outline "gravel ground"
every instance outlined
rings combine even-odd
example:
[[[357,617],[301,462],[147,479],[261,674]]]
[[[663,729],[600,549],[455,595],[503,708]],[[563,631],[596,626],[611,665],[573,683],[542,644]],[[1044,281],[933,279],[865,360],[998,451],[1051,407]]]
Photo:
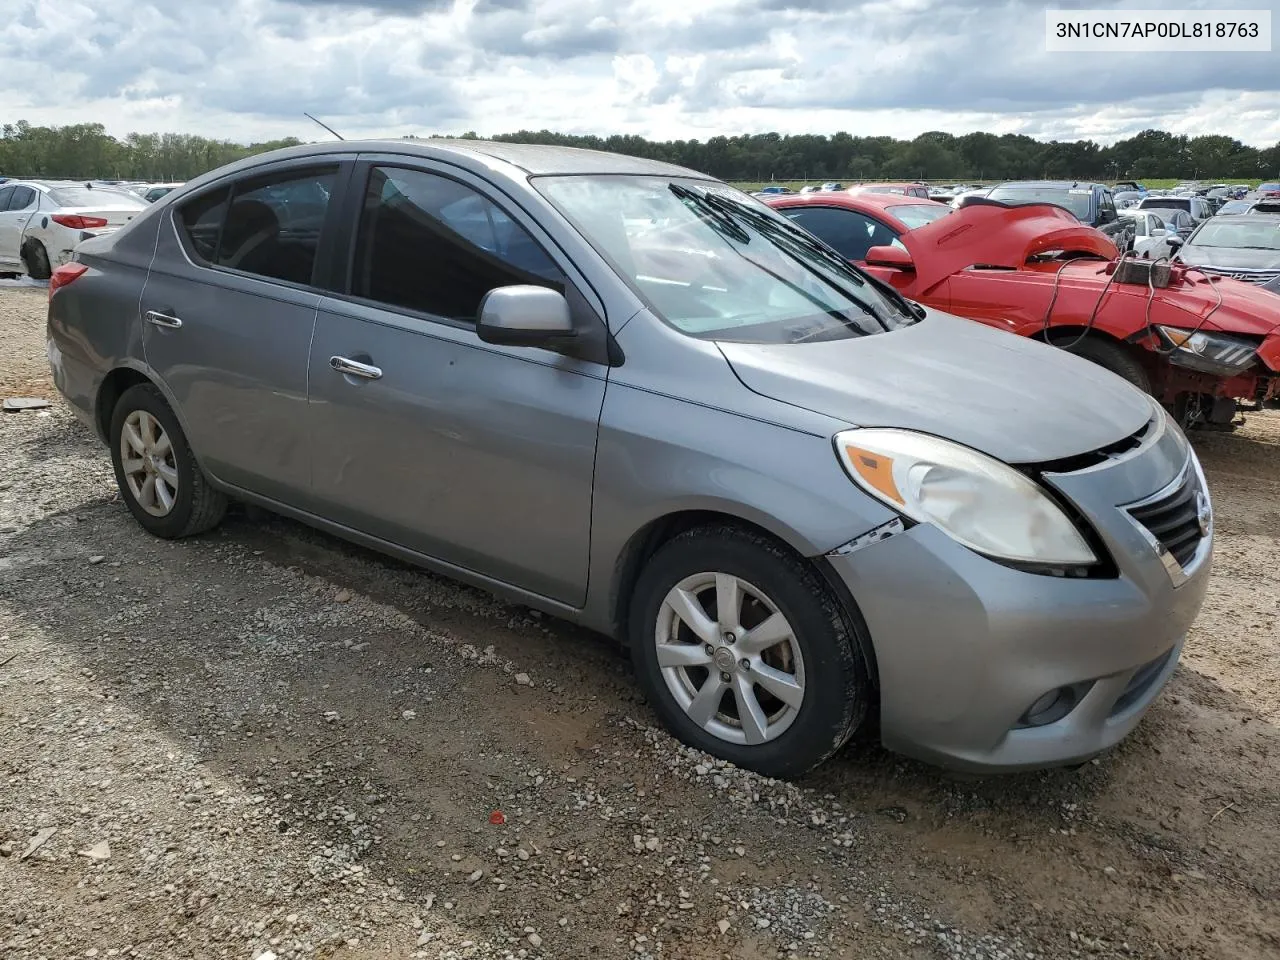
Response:
[[[859,742],[801,784],[771,782],[686,750],[661,731],[635,690],[624,654],[595,636],[266,514],[238,511],[212,535],[172,544],[145,536],[117,499],[105,451],[60,405],[0,418],[0,956],[35,960],[79,957],[214,958],[798,957],[1031,958],[1096,957],[1280,957],[1280,507],[1280,417],[1255,414],[1238,434],[1197,438],[1218,508],[1218,564],[1209,598],[1172,685],[1126,744],[1077,771],[961,781]],[[42,291],[0,289],[0,392],[46,394]]]

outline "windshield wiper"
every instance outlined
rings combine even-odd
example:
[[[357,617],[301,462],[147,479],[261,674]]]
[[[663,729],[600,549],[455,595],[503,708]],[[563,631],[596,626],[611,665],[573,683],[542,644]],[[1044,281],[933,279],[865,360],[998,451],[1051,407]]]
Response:
[[[712,228],[743,244],[749,244],[750,236],[730,214],[712,204],[708,195],[680,184],[671,183],[667,186],[674,196],[693,205],[710,219]]]
[[[775,237],[781,237],[830,262],[839,268],[841,272],[860,286],[866,286],[866,279],[852,269],[846,259],[831,247],[785,219],[779,220],[736,200],[708,192],[706,198],[708,204],[721,208],[731,215],[744,219],[763,232]]]

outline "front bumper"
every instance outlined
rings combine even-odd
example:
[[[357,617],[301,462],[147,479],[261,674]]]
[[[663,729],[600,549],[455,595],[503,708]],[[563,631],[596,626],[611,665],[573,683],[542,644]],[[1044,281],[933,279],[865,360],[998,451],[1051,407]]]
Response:
[[[948,767],[985,773],[1079,763],[1116,744],[1133,729],[1176,668],[1183,641],[1203,602],[1212,563],[1212,528],[1174,577],[1145,532],[1124,510],[1166,487],[1185,468],[1200,472],[1182,434],[1161,416],[1140,447],[1126,456],[1068,474],[1045,475],[1095,527],[1119,568],[1115,578],[1067,579],[1025,573],[996,563],[965,549],[933,525],[922,524],[848,554],[827,558],[853,595],[868,626],[876,658],[880,690],[882,739],[888,748]],[[1057,689],[1072,690],[1075,706],[1058,719],[1036,726],[1025,725],[1031,706]]]

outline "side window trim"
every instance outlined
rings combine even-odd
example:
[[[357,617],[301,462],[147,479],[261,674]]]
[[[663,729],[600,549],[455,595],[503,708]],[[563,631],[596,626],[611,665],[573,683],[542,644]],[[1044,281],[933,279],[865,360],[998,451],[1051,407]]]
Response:
[[[170,205],[165,214],[183,256],[189,265],[196,268],[310,292],[330,293],[333,278],[334,246],[345,224],[339,214],[355,163],[355,155],[350,153],[337,153],[330,155],[314,155],[275,162],[231,173],[212,182],[198,192],[183,198],[181,204]],[[245,182],[287,173],[322,169],[335,166],[333,192],[322,223],[311,283],[303,284],[245,271],[208,261],[192,249],[188,235],[181,222],[181,212],[189,206],[222,190],[227,190],[227,212],[234,199],[237,186]],[[214,248],[215,258],[220,250],[226,218],[225,212],[219,226]]]
[[[518,201],[498,185],[461,166],[456,166],[440,159],[409,155],[368,153],[355,158],[342,214],[342,243],[334,259],[334,284],[330,296],[399,314],[414,319],[474,332],[475,323],[361,297],[353,292],[360,221],[369,180],[376,168],[395,168],[449,179],[473,191],[497,207],[515,224],[525,231],[560,272],[598,323],[607,331],[603,301],[571,258],[546,232],[534,217]]]

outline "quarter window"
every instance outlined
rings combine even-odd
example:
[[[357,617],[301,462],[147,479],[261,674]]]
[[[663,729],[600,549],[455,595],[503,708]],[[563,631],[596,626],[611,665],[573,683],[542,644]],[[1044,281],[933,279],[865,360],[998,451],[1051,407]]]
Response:
[[[529,233],[491,200],[456,180],[422,171],[389,167],[374,167],[369,177],[357,240],[352,287],[353,295],[393,306],[460,321],[475,322],[483,296],[496,287],[532,283],[565,292],[565,276]]]
[[[817,206],[809,207],[784,208],[781,212],[796,223],[828,244],[849,260],[859,261],[864,260],[870,248],[877,246],[902,246],[895,231],[880,222],[853,210]]]
[[[312,284],[316,255],[336,175],[336,166],[318,170],[294,171],[250,179],[196,198],[181,209],[179,217],[193,253],[207,263],[271,279],[300,284]]]

